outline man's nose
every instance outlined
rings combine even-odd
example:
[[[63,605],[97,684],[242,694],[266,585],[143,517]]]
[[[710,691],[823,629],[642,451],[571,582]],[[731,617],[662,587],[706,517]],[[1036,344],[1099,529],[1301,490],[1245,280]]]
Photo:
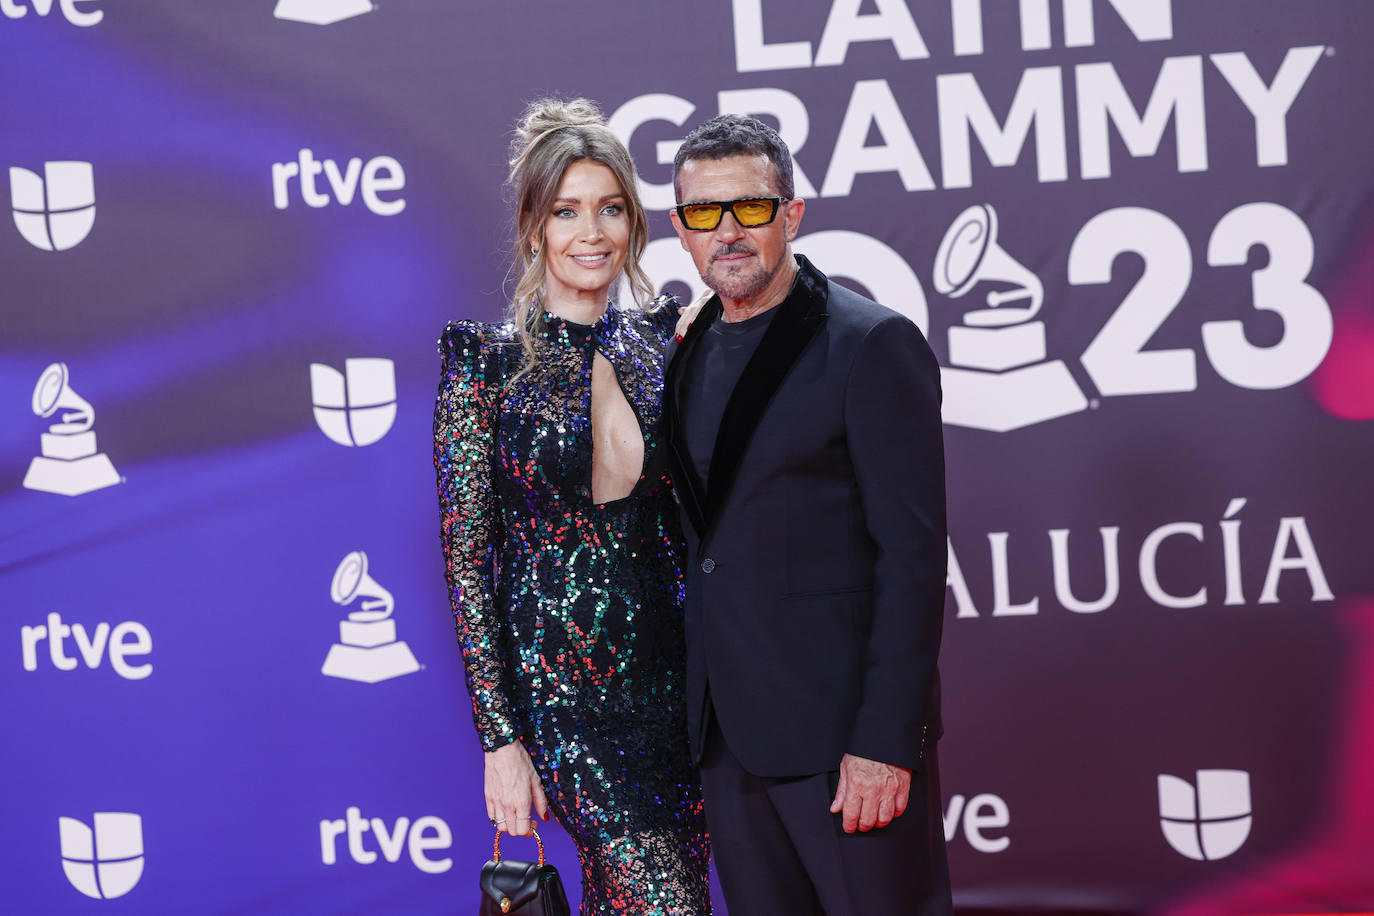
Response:
[[[723,214],[715,233],[717,239],[729,244],[745,236],[745,232],[736,219],[732,210],[727,208]]]

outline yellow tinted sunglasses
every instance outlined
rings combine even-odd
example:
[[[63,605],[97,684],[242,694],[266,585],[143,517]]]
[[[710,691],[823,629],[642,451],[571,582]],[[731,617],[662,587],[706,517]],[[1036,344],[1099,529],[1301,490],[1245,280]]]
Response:
[[[709,231],[717,228],[727,208],[731,211],[737,223],[743,228],[752,228],[769,224],[774,220],[780,204],[787,199],[775,196],[771,197],[747,198],[725,201],[709,201],[681,204],[675,208],[684,227],[694,231]]]

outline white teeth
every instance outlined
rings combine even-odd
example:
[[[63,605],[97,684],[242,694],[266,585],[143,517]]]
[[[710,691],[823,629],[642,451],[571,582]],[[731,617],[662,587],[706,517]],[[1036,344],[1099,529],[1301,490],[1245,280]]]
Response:
[[[605,260],[607,256],[603,254],[604,255],[593,255],[573,256],[575,260],[585,263],[590,263]]]

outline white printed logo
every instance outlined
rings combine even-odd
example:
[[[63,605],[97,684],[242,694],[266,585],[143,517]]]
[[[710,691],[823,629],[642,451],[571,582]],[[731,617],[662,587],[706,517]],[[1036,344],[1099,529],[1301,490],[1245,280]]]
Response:
[[[274,18],[319,25],[327,25],[371,12],[375,9],[370,0],[279,0],[274,10]]]
[[[339,837],[347,838],[345,844],[349,857],[355,862],[365,865],[376,863],[379,849],[386,862],[397,863],[405,849],[414,867],[427,874],[441,874],[451,869],[454,860],[450,857],[431,858],[426,854],[432,850],[448,850],[452,844],[452,830],[444,820],[431,814],[412,820],[402,815],[390,825],[380,817],[364,818],[358,806],[348,806],[343,819],[324,819],[319,822],[322,864],[337,865]],[[369,831],[374,835],[376,850],[367,848],[365,836]]]
[[[983,793],[966,800],[962,794],[952,795],[943,817],[946,844],[952,842],[959,830],[962,812],[963,834],[971,847],[978,852],[988,854],[1000,853],[1009,847],[1011,840],[1007,835],[991,836],[987,832],[1005,830],[1010,824],[1010,813],[1007,803],[995,794]]]
[[[73,248],[86,238],[92,227],[95,217],[95,203],[92,165],[88,162],[72,161],[45,162],[43,177],[25,168],[11,167],[9,171],[13,216],[21,235],[34,246],[47,251],[59,251]]]
[[[23,482],[25,488],[70,496],[75,496],[120,483],[121,479],[108,457],[98,452],[95,434],[92,430],[95,415],[92,405],[71,389],[67,366],[63,363],[53,363],[46,368],[37,382],[32,399],[32,409],[39,417],[48,418],[62,411],[57,419],[41,437],[42,455],[33,459]]]
[[[90,27],[103,20],[104,10],[79,10],[77,4],[89,5],[97,0],[60,0],[59,6],[63,16],[69,23],[79,27]],[[23,5],[23,0],[3,0],[0,4],[0,10],[8,19],[22,19],[31,9]],[[33,12],[40,18],[47,17],[54,6],[53,0],[30,0]]]
[[[1165,838],[1178,853],[1194,860],[1207,861],[1223,859],[1236,852],[1248,838],[1252,824],[1249,774],[1245,770],[1198,770],[1196,789],[1189,782],[1171,775],[1157,776],[1161,822]]]
[[[272,164],[273,201],[275,209],[284,210],[291,204],[291,181],[296,178],[300,198],[311,208],[327,207],[332,201],[344,206],[350,205],[356,196],[360,196],[365,207],[375,214],[385,216],[395,215],[403,211],[406,205],[405,199],[398,196],[383,200],[382,193],[403,191],[405,184],[405,174],[400,162],[393,157],[384,155],[372,158],[365,163],[358,157],[349,158],[343,168],[333,159],[316,160],[311,149],[300,149],[297,160]],[[333,193],[333,198],[316,183],[322,173],[325,177],[325,188]]]
[[[985,301],[988,307],[966,312],[963,324],[949,327],[949,361],[953,365],[942,370],[945,421],[952,424],[1001,432],[1083,410],[1088,403],[1062,360],[1046,361],[1045,323],[1031,320],[1043,305],[1043,287],[1039,278],[997,244],[997,214],[990,205],[974,205],[960,214],[949,228],[937,252],[933,281],[937,292],[953,298],[962,297],[985,280],[1000,283],[1004,288],[988,292]]]
[[[369,576],[367,555],[360,550],[347,555],[338,566],[331,585],[331,598],[339,605],[349,605],[357,598],[363,598],[357,610],[350,613],[347,619],[340,622],[340,642],[331,648],[322,668],[324,675],[369,683],[374,683],[419,671],[419,665],[407,644],[396,639],[395,623],[391,616],[395,604],[391,594]]]
[[[396,414],[396,393],[393,361],[382,358],[351,358],[346,360],[343,374],[328,365],[314,363],[310,365],[312,397],[315,418],[319,427],[332,441],[345,446],[366,446],[379,441],[390,429]]]
[[[63,870],[71,884],[86,896],[97,899],[111,899],[125,895],[137,885],[143,873],[144,851],[140,816],[132,813],[98,812],[93,815],[94,829],[76,818],[59,817],[60,844]]]
[[[996,431],[1006,431],[1083,410],[1089,404],[1062,361],[1045,362],[1045,337],[1042,322],[1031,321],[1043,302],[1041,281],[997,244],[997,220],[991,206],[977,205],[961,213],[948,230],[934,263],[934,286],[948,297],[961,297],[983,280],[1010,286],[987,294],[988,308],[969,312],[965,327],[950,328],[950,367],[943,369],[946,423]],[[1081,354],[1081,367],[1102,397],[1191,392],[1197,390],[1199,351],[1189,347],[1151,348],[1149,344],[1166,320],[1183,302],[1194,274],[1191,244],[1177,223],[1160,212],[1138,207],[1119,207],[1097,214],[1081,228],[1068,248],[1067,279],[1071,287],[1090,287],[1110,283],[1117,258],[1129,254],[1142,259],[1142,274]],[[1276,314],[1284,329],[1278,342],[1259,347],[1247,339],[1244,322],[1233,318],[1201,322],[1201,353],[1221,379],[1239,388],[1264,391],[1288,387],[1305,379],[1323,362],[1332,342],[1334,325],[1328,302],[1308,281],[1314,262],[1313,238],[1300,216],[1283,206],[1257,201],[1233,208],[1216,223],[1206,246],[1208,267],[1244,267],[1256,245],[1266,250],[1272,263],[1251,273],[1251,307]]]
[[[25,671],[37,671],[39,642],[47,641],[49,658],[56,669],[68,671],[78,668],[78,658],[66,654],[65,642],[71,636],[81,659],[90,670],[98,668],[107,651],[111,668],[121,677],[128,680],[141,680],[152,674],[152,663],[132,665],[126,660],[131,656],[146,656],[152,652],[152,639],[147,627],[137,622],[125,621],[111,628],[109,622],[101,622],[90,632],[80,623],[64,624],[60,613],[52,612],[47,615],[47,624],[21,627],[21,655]]]

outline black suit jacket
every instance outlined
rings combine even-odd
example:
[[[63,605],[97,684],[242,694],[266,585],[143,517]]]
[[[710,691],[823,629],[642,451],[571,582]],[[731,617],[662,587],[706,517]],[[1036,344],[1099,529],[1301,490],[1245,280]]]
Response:
[[[681,343],[669,348],[664,417],[688,544],[686,614],[688,719],[693,754],[700,761],[709,702],[732,751],[745,768],[759,776],[786,777],[834,770],[845,752],[916,770],[923,751],[940,736],[937,656],[941,638],[947,555],[939,367],[919,329],[910,320],[829,280],[800,255],[800,275],[747,365],[727,405],[713,451],[709,491],[703,492],[682,438],[677,409],[687,357],[722,308],[719,297],[709,300]]]

